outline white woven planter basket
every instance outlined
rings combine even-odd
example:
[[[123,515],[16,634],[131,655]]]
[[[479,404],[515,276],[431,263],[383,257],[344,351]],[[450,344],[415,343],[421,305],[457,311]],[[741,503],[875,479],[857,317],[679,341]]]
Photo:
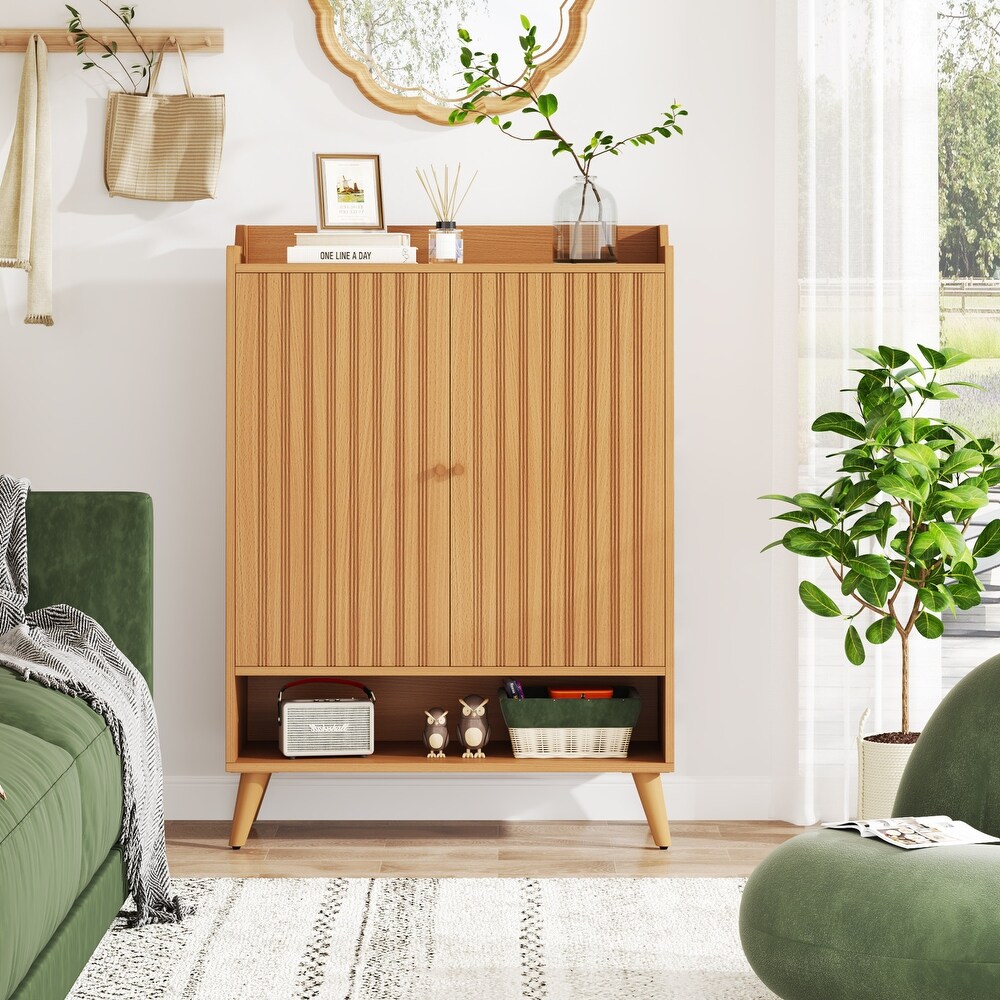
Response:
[[[517,758],[626,758],[633,728],[510,728],[510,733],[513,755]]]
[[[858,742],[858,819],[892,818],[894,803],[902,775],[915,744],[890,744],[868,742],[863,737],[865,723],[870,712],[866,709],[861,719]]]

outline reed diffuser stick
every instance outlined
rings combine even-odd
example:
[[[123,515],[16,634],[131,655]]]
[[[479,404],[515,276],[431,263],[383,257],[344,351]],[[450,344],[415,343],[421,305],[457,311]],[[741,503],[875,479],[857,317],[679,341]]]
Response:
[[[477,170],[470,181],[464,193],[455,210],[456,215],[461,208],[475,180],[478,176],[478,170]]]
[[[441,205],[443,211],[445,207],[445,200],[441,190],[440,183],[434,166],[432,163],[431,169],[438,195],[440,205]],[[440,217],[442,221],[448,221],[443,213]]]
[[[449,203],[448,210],[451,218],[453,219],[457,213],[457,208],[456,204],[458,188],[461,174],[462,164],[459,162],[454,181],[454,186]]]
[[[443,210],[439,205],[427,181],[419,168],[416,168],[416,173],[420,182],[423,187],[434,210],[436,215],[440,218]]]
[[[450,171],[450,167],[445,165],[443,173],[443,185],[434,165],[430,166],[430,175],[417,166],[416,173],[423,188],[439,221],[454,223],[457,215],[478,176],[478,169],[474,174],[459,199],[462,165],[460,161],[453,177]]]

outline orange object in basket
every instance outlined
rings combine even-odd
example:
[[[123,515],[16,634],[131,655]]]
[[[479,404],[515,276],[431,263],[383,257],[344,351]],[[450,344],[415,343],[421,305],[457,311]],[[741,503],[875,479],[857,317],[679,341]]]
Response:
[[[548,687],[548,696],[553,699],[611,699],[613,696],[613,689],[592,689],[570,688],[556,688]]]

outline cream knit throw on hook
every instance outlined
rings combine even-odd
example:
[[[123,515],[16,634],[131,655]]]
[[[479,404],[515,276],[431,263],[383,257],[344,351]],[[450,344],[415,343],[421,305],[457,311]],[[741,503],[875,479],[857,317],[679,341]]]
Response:
[[[0,187],[0,267],[20,268],[28,271],[27,306],[26,323],[52,326],[52,230],[51,143],[47,75],[47,48],[40,36],[34,35],[29,42],[22,75],[16,123],[9,157]]]

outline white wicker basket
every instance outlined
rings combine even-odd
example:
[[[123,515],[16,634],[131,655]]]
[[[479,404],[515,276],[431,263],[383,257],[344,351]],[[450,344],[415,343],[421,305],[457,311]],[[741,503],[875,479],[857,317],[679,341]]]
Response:
[[[626,758],[633,728],[510,728],[510,735],[514,758]]]
[[[864,727],[870,711],[866,708],[859,726],[858,749],[858,819],[889,818],[893,816],[893,807],[902,775],[915,744],[891,744],[870,742],[864,739]]]

